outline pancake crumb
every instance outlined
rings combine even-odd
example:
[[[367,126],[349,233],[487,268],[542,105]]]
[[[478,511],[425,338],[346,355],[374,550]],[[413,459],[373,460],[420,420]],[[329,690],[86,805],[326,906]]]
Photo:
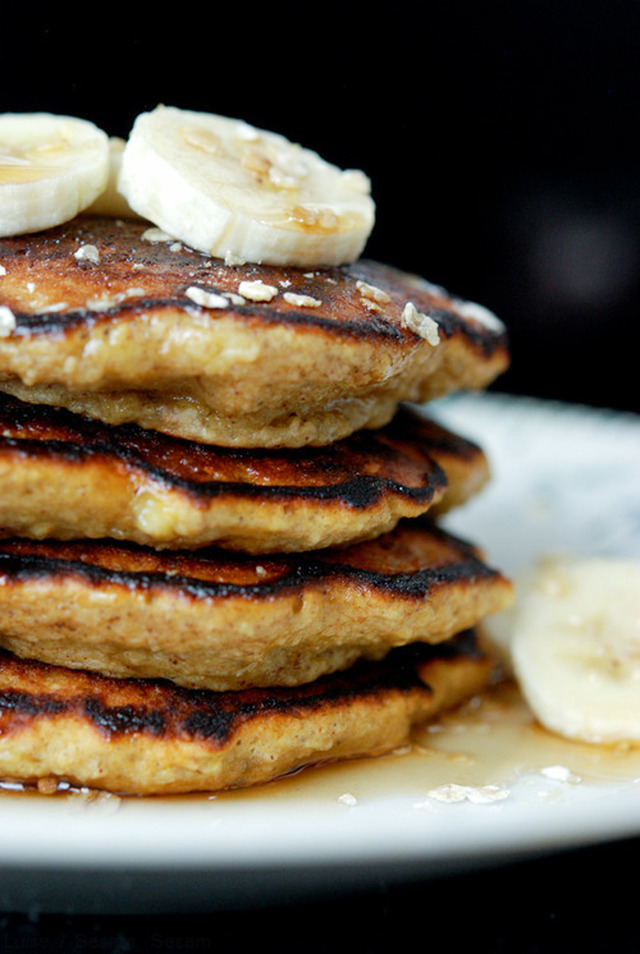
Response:
[[[13,311],[7,306],[0,306],[0,337],[7,337],[16,329],[16,320]]]
[[[582,779],[573,773],[568,767],[560,765],[554,765],[541,768],[541,774],[545,777],[557,781],[572,783],[579,783]]]
[[[278,289],[274,286],[266,284],[259,280],[254,281],[244,281],[240,283],[238,290],[241,295],[245,298],[254,301],[269,301],[278,294]]]
[[[154,227],[150,227],[143,232],[141,238],[152,243],[174,241],[173,237],[160,228]]]
[[[58,779],[54,777],[45,777],[37,779],[37,789],[39,794],[48,795],[52,795],[57,794],[59,785],[58,784]]]
[[[282,295],[287,303],[298,307],[318,307],[323,303],[318,299],[307,295],[288,292]]]
[[[378,304],[385,304],[390,302],[390,295],[383,290],[363,281],[356,281],[356,287],[363,299]]]
[[[402,327],[407,328],[415,333],[434,347],[440,342],[438,325],[436,321],[431,317],[423,313],[419,312],[412,302],[407,302],[403,311],[401,319],[401,323]]]
[[[448,804],[466,801],[476,804],[490,803],[507,798],[509,794],[508,790],[494,785],[470,786],[452,783],[441,785],[427,793],[429,799]],[[419,803],[414,807],[422,808],[429,803]]]
[[[90,244],[86,244],[81,246],[75,251],[74,256],[79,262],[87,262],[91,264],[99,264],[100,258],[100,254],[98,248],[94,245]]]
[[[348,807],[355,807],[358,803],[357,798],[351,793],[348,792],[343,794],[338,797],[338,802]]]
[[[206,308],[227,308],[230,302],[223,296],[214,292],[211,292],[196,286],[192,286],[186,289],[185,294],[188,298],[196,304]]]

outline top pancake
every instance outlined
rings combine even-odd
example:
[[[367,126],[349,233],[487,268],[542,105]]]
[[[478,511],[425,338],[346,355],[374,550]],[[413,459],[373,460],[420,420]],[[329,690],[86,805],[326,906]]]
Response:
[[[460,388],[485,388],[507,367],[509,358],[503,325],[483,309],[462,302],[415,276],[365,260],[343,267],[313,270],[227,264],[157,236],[145,222],[86,216],[45,233],[0,239],[0,304],[14,314],[16,327],[0,339],[0,388],[27,401],[59,405],[113,424],[132,421],[179,437],[227,446],[262,447],[328,444],[359,429],[383,426],[392,418],[400,401],[424,401]],[[435,345],[405,323],[402,317],[408,302],[437,325],[439,340]],[[257,300],[266,289],[268,300]]]

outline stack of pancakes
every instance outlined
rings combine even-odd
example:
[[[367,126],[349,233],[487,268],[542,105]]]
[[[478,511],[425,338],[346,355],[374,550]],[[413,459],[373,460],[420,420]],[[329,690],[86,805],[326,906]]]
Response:
[[[409,274],[365,260],[335,268],[308,270],[224,263],[178,244],[140,220],[86,216],[39,234],[0,239],[0,306],[15,322],[0,338],[0,778],[57,780],[125,793],[147,794],[218,790],[261,783],[312,763],[384,753],[408,741],[412,727],[469,698],[485,685],[493,665],[476,637],[479,623],[511,602],[511,585],[470,543],[454,538],[436,525],[438,515],[470,498],[489,478],[486,456],[478,446],[440,427],[414,405],[462,388],[485,388],[509,363],[504,328],[494,317]]]

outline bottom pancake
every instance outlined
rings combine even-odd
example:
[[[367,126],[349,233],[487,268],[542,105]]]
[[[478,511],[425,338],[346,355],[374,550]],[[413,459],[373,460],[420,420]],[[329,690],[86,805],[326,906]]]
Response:
[[[88,672],[21,660],[0,649],[0,778],[32,783],[42,779],[64,780],[72,784],[131,795],[180,794],[217,791],[252,786],[314,764],[343,759],[377,756],[409,742],[413,727],[468,699],[485,686],[493,665],[471,630],[437,646],[418,644],[395,649],[381,662],[360,661],[350,669],[295,688],[270,688],[218,693],[206,690],[189,690],[161,680],[112,679]]]

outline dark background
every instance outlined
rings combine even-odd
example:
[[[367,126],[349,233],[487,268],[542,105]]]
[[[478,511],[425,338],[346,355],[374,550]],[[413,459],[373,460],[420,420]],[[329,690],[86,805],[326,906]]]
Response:
[[[339,164],[364,168],[371,177],[379,216],[366,254],[412,271],[495,310],[509,326],[514,366],[495,386],[501,390],[640,412],[638,389],[640,41],[640,4],[635,0],[543,0],[360,4],[327,2],[284,7],[274,3],[158,4],[22,4],[0,1],[0,111],[41,109],[82,115],[124,137],[137,114],[160,103],[216,111],[282,132]],[[137,951],[166,950],[381,951],[415,946],[498,952],[637,951],[640,947],[636,908],[626,895],[640,846],[635,840],[430,883],[388,885],[381,871],[379,891],[259,910],[145,919],[37,917],[37,913],[0,913],[0,950]]]
[[[363,168],[371,177],[379,213],[366,254],[422,275],[495,310],[510,328],[514,366],[496,386],[503,390],[640,411],[636,380],[640,242],[639,224],[640,6],[635,0],[562,0],[395,2],[376,6],[330,2],[288,7],[272,3],[178,4],[165,7],[147,4],[0,4],[0,111],[39,109],[73,113],[93,120],[111,133],[126,136],[137,113],[162,103],[225,113],[283,133],[339,164]]]

